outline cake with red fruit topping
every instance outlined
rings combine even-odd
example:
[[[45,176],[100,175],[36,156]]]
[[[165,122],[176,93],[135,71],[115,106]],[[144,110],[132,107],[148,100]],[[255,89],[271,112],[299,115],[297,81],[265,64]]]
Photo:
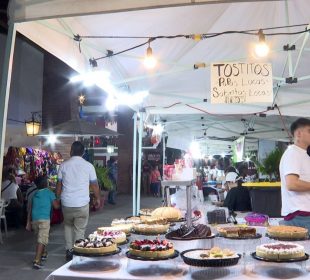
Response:
[[[157,239],[153,240],[143,239],[145,240],[135,240],[130,243],[129,249],[129,253],[134,256],[145,258],[156,259],[160,259],[169,257],[173,255],[174,255],[175,251],[172,243],[166,240],[161,240]]]
[[[296,259],[301,258],[305,256],[305,251],[303,246],[299,244],[292,243],[286,242],[282,242],[278,243],[272,243],[260,245],[256,247],[256,255],[259,257],[270,260],[281,260]]]

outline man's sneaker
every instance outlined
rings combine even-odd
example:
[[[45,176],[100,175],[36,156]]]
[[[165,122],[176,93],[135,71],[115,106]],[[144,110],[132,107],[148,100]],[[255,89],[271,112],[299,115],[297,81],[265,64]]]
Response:
[[[33,264],[33,268],[36,269],[42,269],[44,267],[41,262],[37,261],[34,261]]]
[[[41,261],[46,261],[48,256],[48,253],[46,252],[44,253],[43,253],[41,257]]]
[[[66,260],[67,261],[71,261],[73,257],[72,249],[70,250],[66,250],[66,258],[65,256]]]

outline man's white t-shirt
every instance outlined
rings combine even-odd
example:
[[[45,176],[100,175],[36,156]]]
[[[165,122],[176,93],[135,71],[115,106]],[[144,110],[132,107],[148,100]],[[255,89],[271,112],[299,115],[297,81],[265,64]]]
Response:
[[[280,164],[281,187],[282,203],[282,210],[281,212],[282,216],[285,216],[296,211],[305,211],[310,212],[310,191],[305,192],[301,192],[289,191],[286,185],[285,176],[290,174],[294,174],[298,175],[300,180],[310,182],[310,158],[305,150],[295,145],[290,145],[284,153],[281,159]]]
[[[82,207],[88,204],[90,200],[89,195],[89,186],[90,182],[96,182],[97,180],[95,169],[93,165],[85,160],[79,156],[73,156],[68,160],[62,163],[59,168],[58,173],[58,180],[62,182],[61,202],[63,206],[68,207]]]

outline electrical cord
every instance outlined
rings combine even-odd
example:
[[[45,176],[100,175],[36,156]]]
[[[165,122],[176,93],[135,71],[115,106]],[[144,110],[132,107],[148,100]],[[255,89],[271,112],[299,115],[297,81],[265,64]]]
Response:
[[[237,30],[233,30],[215,33],[193,34],[187,34],[171,35],[167,36],[163,35],[149,37],[145,36],[101,36],[97,35],[93,36],[87,35],[86,36],[77,34],[78,35],[74,35],[74,40],[79,42],[79,49],[81,52],[80,45],[82,39],[147,39],[147,41],[145,42],[115,53],[108,53],[107,55],[92,59],[95,61],[103,59],[121,54],[130,51],[148,44],[153,41],[160,39],[174,39],[179,38],[192,39],[197,40],[195,39],[201,40],[208,39],[224,35],[233,34],[241,34],[246,35],[257,36],[259,31],[274,30],[286,28],[290,28],[297,27],[306,26],[305,30],[290,32],[263,33],[266,36],[291,35],[295,35],[305,33],[310,31],[309,29],[307,29],[308,24],[297,24],[295,25],[291,25],[272,27],[239,31]]]

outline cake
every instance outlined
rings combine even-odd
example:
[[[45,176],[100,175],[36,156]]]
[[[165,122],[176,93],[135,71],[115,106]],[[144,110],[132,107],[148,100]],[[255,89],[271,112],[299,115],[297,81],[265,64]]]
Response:
[[[268,216],[263,214],[255,213],[250,213],[244,218],[246,222],[247,225],[254,226],[267,226],[268,224]]]
[[[163,234],[167,232],[169,228],[169,224],[164,224],[166,225],[160,224],[150,224],[152,225],[146,224],[137,224],[136,226],[135,224],[133,228],[134,232],[141,234]]]
[[[185,225],[182,225],[181,227],[176,230],[169,232],[166,237],[168,238],[175,239],[185,240],[190,239],[200,239],[207,238],[211,236],[211,229],[207,225],[201,224],[197,224],[199,225],[195,225],[191,228],[189,228]]]
[[[114,225],[110,227],[100,227],[96,230],[99,231],[122,231],[126,234],[128,234],[132,231],[133,227],[133,224],[116,224],[118,225]]]
[[[131,218],[123,219],[124,218],[118,219],[113,219],[111,225],[112,226],[127,224],[136,224],[141,222],[140,217],[129,217]]]
[[[73,249],[74,252],[84,254],[102,254],[116,252],[117,250],[117,246],[113,239],[107,238],[99,239],[95,238],[91,241],[90,239],[80,239],[75,242]]]
[[[210,249],[202,249],[194,250],[190,250],[183,255],[186,257],[192,259],[202,260],[205,259],[221,259],[239,257],[235,252],[229,249],[222,249],[218,247],[214,247]]]
[[[215,210],[207,212],[207,217],[209,225],[210,224],[223,224],[227,223],[226,214],[224,209],[219,209]]]
[[[301,258],[305,256],[305,251],[303,246],[298,244],[292,243],[286,243],[282,242],[280,243],[272,243],[260,245],[256,247],[256,256],[269,260],[281,260],[296,259]]]
[[[141,218],[136,216],[134,216],[126,218],[126,223],[133,223],[134,224],[141,223]]]
[[[113,239],[114,239],[115,243],[119,244],[122,243],[126,242],[126,235],[123,231],[113,230],[102,230],[102,228],[94,232],[95,233],[90,234],[88,238],[92,241],[92,240],[96,239],[100,240],[108,238]]]
[[[172,243],[166,240],[158,240],[160,239],[152,240],[145,239],[143,240],[135,240],[130,243],[129,250],[130,255],[131,255],[144,258],[156,259],[167,258],[174,255],[175,251]]]
[[[238,238],[255,237],[256,235],[256,229],[252,227],[245,227],[237,226],[233,226],[231,227],[218,227],[217,229],[220,235],[224,237],[234,238]]]
[[[267,229],[267,233],[270,237],[274,238],[285,239],[290,239],[294,240],[295,239],[304,239],[308,238],[308,229],[302,227],[290,226],[278,225],[280,226],[269,226]]]
[[[145,216],[141,216],[141,223],[146,224],[167,224],[168,222],[169,221],[165,218],[161,217],[155,217]]]
[[[182,215],[179,209],[172,207],[159,207],[152,212],[151,217],[156,218],[163,218],[168,220],[169,221],[179,221],[182,217]]]
[[[139,215],[151,216],[151,215],[154,210],[155,209],[150,209],[144,208],[146,209],[140,209],[139,213],[141,214]]]

